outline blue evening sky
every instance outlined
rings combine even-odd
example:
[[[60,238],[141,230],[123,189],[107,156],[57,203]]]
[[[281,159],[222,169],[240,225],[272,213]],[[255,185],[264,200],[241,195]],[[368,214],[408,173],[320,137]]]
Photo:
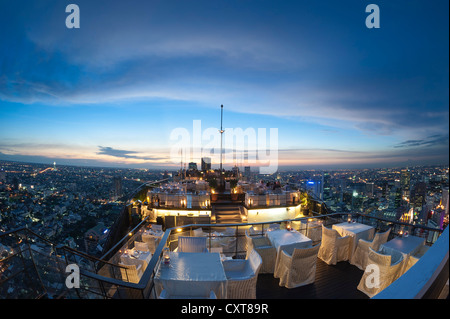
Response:
[[[183,128],[193,133],[193,120],[201,120],[202,129],[220,128],[220,105],[224,104],[224,128],[278,129],[278,162],[280,168],[297,167],[313,168],[376,167],[439,164],[448,164],[449,137],[449,25],[447,0],[384,1],[342,0],[294,1],[254,0],[162,1],[36,0],[0,0],[0,159],[65,164],[153,168],[178,167],[169,156],[174,143],[169,136],[175,128]],[[76,3],[80,9],[80,29],[66,29],[66,5]],[[380,9],[380,29],[366,28],[366,5],[376,3]],[[198,162],[199,158],[185,158]]]

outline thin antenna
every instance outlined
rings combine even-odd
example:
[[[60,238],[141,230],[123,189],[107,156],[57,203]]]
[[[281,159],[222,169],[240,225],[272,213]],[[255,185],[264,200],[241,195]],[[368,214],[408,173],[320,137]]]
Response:
[[[221,135],[221,141],[220,158],[220,178],[221,188],[222,188],[224,184],[223,181],[222,163],[223,159],[223,148],[222,150],[223,136],[224,131],[223,128],[223,105],[221,105],[221,127],[220,131]]]
[[[183,149],[181,149],[180,162],[180,180],[182,184],[183,174]]]
[[[222,173],[222,160],[223,154],[222,143],[224,130],[223,129],[223,105],[221,105],[221,127],[220,131],[221,135],[221,146],[220,163],[220,170]]]

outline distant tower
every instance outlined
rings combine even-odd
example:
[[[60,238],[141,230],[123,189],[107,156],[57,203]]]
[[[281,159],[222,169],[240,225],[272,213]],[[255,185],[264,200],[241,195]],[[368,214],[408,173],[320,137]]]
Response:
[[[402,192],[402,196],[408,198],[409,200],[410,196],[410,184],[411,174],[409,169],[403,169],[401,172],[400,182],[401,184]]]
[[[448,215],[449,213],[449,189],[448,187],[444,187],[442,191],[442,198],[441,203],[444,207],[445,215]]]
[[[221,128],[219,132],[220,132],[221,136],[221,141],[220,158],[220,172],[222,172],[222,168],[223,152],[222,146],[223,134],[225,131],[223,129],[223,105],[221,105]]]
[[[220,175],[219,179],[220,185],[219,183],[219,188],[222,192],[225,188],[225,182],[223,176],[223,166],[222,168],[223,162],[223,151],[222,147],[223,141],[223,133],[225,132],[223,129],[223,105],[221,105],[221,127],[219,133],[220,131],[221,136],[220,155]]]
[[[321,200],[323,199],[323,175],[319,177],[314,177],[308,181],[307,180],[305,189],[306,187],[307,192],[313,195],[317,198]]]
[[[0,171],[0,184],[6,184],[6,173],[2,168]]]
[[[118,176],[115,176],[113,179],[113,196],[114,200],[116,200],[120,197],[122,196],[122,178]]]
[[[412,206],[416,209],[421,210],[425,202],[426,198],[427,187],[426,183],[422,182],[417,182],[414,186],[410,195],[410,202]]]
[[[56,171],[57,170],[56,167],[56,162],[54,162],[53,165],[53,170]]]
[[[201,170],[205,172],[211,169],[211,158],[207,157],[203,157],[201,160]]]
[[[15,176],[14,176],[12,181],[13,187],[16,190],[18,190],[20,185],[19,183],[19,179]]]

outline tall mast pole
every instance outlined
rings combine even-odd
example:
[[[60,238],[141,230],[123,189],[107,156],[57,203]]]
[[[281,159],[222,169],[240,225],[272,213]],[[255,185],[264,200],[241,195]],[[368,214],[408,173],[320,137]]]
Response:
[[[223,153],[222,146],[222,136],[224,132],[223,127],[223,105],[221,105],[221,127],[220,131],[221,135],[221,149],[220,153],[221,151],[220,158],[220,170],[222,173],[222,157]]]
[[[220,131],[221,137],[221,141],[220,158],[220,185],[222,189],[224,184],[223,181],[223,173],[222,169],[223,169],[222,165],[223,157],[223,148],[222,150],[223,136],[224,131],[223,128],[223,105],[221,105],[221,127]]]

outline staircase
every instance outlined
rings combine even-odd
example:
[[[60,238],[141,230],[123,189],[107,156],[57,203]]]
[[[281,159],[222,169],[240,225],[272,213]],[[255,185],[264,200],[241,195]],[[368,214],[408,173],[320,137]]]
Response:
[[[212,208],[211,213],[211,223],[221,224],[225,224],[244,223],[243,219],[246,220],[246,212],[243,206],[245,199],[245,194],[234,194],[223,192],[225,193],[213,194],[211,196],[211,204]]]
[[[233,203],[221,203],[219,204],[213,205],[212,210],[212,215],[214,218],[216,224],[225,224],[242,223],[241,210],[240,206]]]

